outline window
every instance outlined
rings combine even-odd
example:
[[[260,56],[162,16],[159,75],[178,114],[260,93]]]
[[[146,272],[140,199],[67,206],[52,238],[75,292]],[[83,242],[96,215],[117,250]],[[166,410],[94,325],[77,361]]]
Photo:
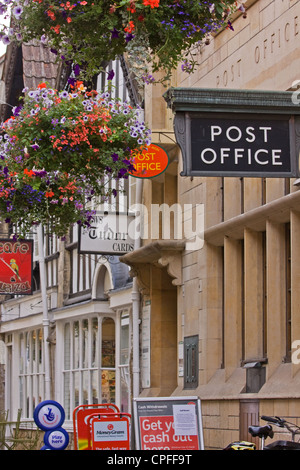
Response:
[[[71,419],[71,415],[74,408],[82,404],[112,403],[116,403],[116,333],[115,322],[113,318],[99,316],[66,323],[64,326],[64,350],[63,375],[63,401],[67,419]]]
[[[120,364],[119,368],[120,372],[121,392],[121,397],[120,410],[123,412],[129,412],[130,394],[130,373],[129,369],[130,351],[130,345],[129,341],[130,335],[130,324],[129,311],[125,310],[121,312],[120,319],[121,323],[120,342]]]
[[[44,398],[45,389],[44,386],[44,374],[43,351],[43,333],[41,329],[25,332],[20,334],[19,339],[19,393],[20,407],[22,410],[22,418],[32,418],[34,409]]]
[[[184,338],[184,389],[195,389],[198,385],[198,335],[193,336]]]

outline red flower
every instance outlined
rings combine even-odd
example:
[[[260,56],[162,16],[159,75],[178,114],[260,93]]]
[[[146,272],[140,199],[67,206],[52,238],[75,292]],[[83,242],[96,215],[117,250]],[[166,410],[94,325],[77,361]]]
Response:
[[[123,29],[126,31],[124,32],[132,33],[135,27],[134,23],[132,22],[134,21],[129,21],[129,23],[127,27]]]
[[[146,6],[148,5],[152,7],[150,8],[159,7],[159,1],[161,0],[143,0],[143,4]]]

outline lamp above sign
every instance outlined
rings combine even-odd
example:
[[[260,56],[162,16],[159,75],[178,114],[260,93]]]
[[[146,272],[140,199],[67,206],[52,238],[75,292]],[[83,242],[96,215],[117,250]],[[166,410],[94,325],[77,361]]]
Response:
[[[228,176],[251,177],[298,177],[299,166],[300,136],[300,107],[295,105],[292,100],[292,93],[286,92],[265,92],[261,91],[184,89],[170,89],[165,96],[175,113],[174,125],[177,142],[182,150],[183,164],[182,176]]]

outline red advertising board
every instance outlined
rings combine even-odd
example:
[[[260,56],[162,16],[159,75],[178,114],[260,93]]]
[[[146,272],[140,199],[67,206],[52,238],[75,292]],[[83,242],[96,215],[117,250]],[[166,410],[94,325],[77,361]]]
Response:
[[[153,417],[140,417],[140,424],[141,436],[142,450],[199,450],[198,434],[190,435],[176,435],[174,429],[174,422],[172,416],[160,416],[159,418],[151,416]]]
[[[27,240],[0,239],[0,294],[9,294],[28,295],[32,294],[33,289],[32,276],[33,252],[33,240]]]
[[[130,432],[129,427],[130,419],[130,415],[126,414],[111,414],[106,415],[90,416],[88,420],[90,425],[91,441],[91,450],[130,450]]]
[[[195,397],[157,397],[155,398],[138,398],[134,400],[134,428],[135,432],[136,448],[140,450],[176,450],[180,451],[187,450],[203,450],[204,446],[203,441],[203,436],[201,406],[199,398]]]
[[[89,418],[97,413],[98,416],[101,412],[104,414],[110,412],[120,412],[117,406],[113,404],[107,403],[109,404],[92,404],[80,405],[74,409],[73,414],[74,443],[75,450],[90,450],[90,433]]]

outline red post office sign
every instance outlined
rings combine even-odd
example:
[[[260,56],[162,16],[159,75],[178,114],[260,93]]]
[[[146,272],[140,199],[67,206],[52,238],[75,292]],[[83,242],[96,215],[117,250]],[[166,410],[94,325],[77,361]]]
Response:
[[[27,240],[0,239],[0,294],[32,295],[33,289],[32,274],[33,256],[33,240]]]
[[[126,414],[111,414],[109,415],[92,416],[89,418],[91,437],[91,450],[130,450],[130,430],[129,432],[130,415]]]
[[[169,163],[169,158],[167,152],[161,147],[155,144],[151,144],[148,148],[143,150],[141,153],[133,152],[131,156],[132,158],[132,163],[135,169],[134,171],[130,172],[131,175],[138,178],[152,178],[159,175],[164,172],[167,168]]]

